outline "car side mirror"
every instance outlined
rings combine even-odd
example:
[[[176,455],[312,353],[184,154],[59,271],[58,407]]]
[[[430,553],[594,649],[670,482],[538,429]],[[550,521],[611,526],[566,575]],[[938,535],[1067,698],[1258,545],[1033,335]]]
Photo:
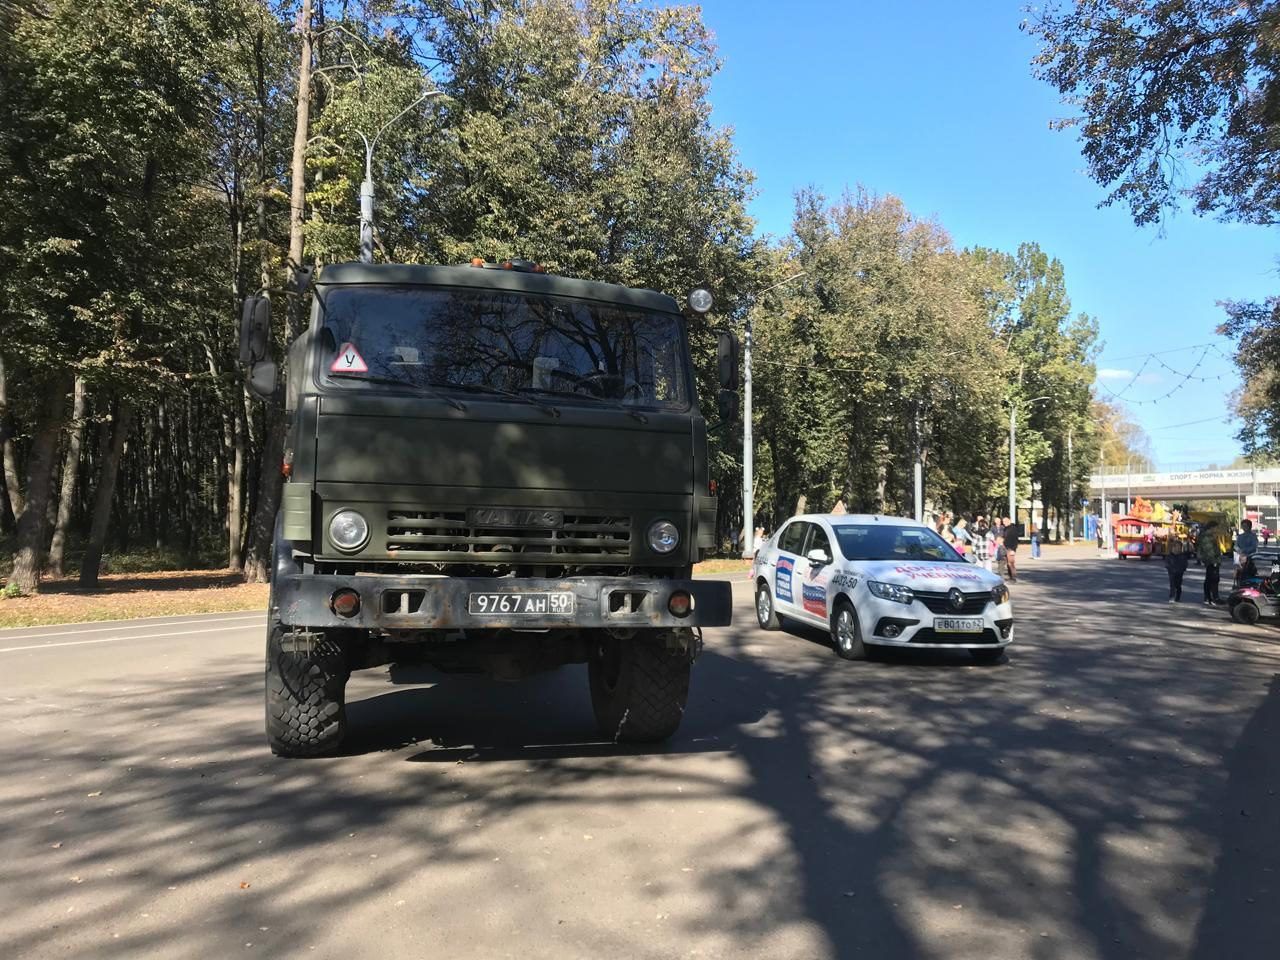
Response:
[[[736,391],[738,385],[739,367],[739,341],[733,333],[726,331],[721,331],[718,335],[717,353],[718,379],[720,387],[725,390]]]
[[[721,390],[718,396],[718,412],[720,421],[722,425],[736,422],[739,415],[739,398],[737,392],[730,390]]]
[[[270,300],[266,295],[258,294],[245,299],[242,310],[239,349],[239,363],[244,366],[249,366],[265,359],[269,352],[270,336]]]
[[[818,566],[824,566],[831,563],[831,559],[826,550],[818,548],[808,551],[807,559],[811,565]]]
[[[268,359],[255,361],[250,365],[247,380],[247,386],[251,393],[262,399],[267,400],[273,397],[277,383],[277,367],[274,361]]]

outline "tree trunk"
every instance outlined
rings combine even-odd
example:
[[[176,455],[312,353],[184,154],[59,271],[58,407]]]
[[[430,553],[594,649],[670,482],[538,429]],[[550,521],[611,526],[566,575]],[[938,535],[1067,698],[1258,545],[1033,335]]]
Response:
[[[286,425],[284,410],[273,401],[267,411],[268,428],[263,447],[256,506],[249,532],[249,543],[244,562],[244,578],[246,582],[255,583],[268,582],[270,578],[270,559],[276,514],[278,510],[282,480],[280,466],[282,462]]]
[[[305,193],[305,157],[309,131],[312,71],[312,0],[302,0],[298,21],[301,49],[297,86],[297,99],[291,173],[290,225],[287,286],[288,303],[285,328],[285,349],[301,332],[303,311],[300,282],[304,251]],[[282,462],[286,425],[283,404],[283,391],[277,387],[276,396],[266,408],[266,434],[262,450],[257,501],[249,533],[249,542],[244,565],[244,575],[247,582],[266,582],[269,578],[269,562],[282,481],[280,466]]]
[[[22,594],[35,593],[38,589],[46,530],[46,511],[51,492],[52,478],[59,438],[65,416],[65,399],[69,383],[59,377],[48,384],[42,397],[41,410],[27,459],[27,505],[17,525],[17,549],[9,582]]]
[[[102,463],[94,504],[90,533],[81,567],[79,582],[82,587],[97,587],[101,558],[109,528],[111,511],[120,462],[132,423],[133,415],[132,401],[121,401],[117,410],[111,444]]]
[[[242,568],[242,545],[243,489],[245,458],[244,430],[237,410],[232,409],[233,429],[233,448],[228,465],[228,565],[231,570],[239,572]]]
[[[85,385],[82,378],[75,379],[72,421],[70,425],[63,465],[60,494],[49,552],[47,567],[50,576],[61,578],[64,574],[64,561],[66,534],[74,503],[84,429],[84,421],[86,402]]]
[[[301,49],[297,88],[297,100],[291,172],[290,232],[288,258],[288,309],[286,321],[286,345],[292,342],[301,330],[301,299],[298,283],[304,252],[305,194],[305,159],[309,130],[312,72],[312,0],[303,0],[298,21]]]
[[[7,381],[3,356],[0,354],[0,432],[3,438],[3,471],[8,500],[15,521],[20,519],[23,513],[24,507],[21,491],[20,477],[12,434],[12,418],[8,410]]]

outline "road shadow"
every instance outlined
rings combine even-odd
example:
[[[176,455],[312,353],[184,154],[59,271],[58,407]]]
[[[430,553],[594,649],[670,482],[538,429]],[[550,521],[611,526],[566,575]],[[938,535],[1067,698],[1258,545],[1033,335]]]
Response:
[[[1229,759],[1227,783],[1221,803],[1221,831],[1218,844],[1220,850],[1206,906],[1197,929],[1193,957],[1197,960],[1217,960],[1224,957],[1257,958],[1274,957],[1280,949],[1280,750],[1280,673],[1270,681],[1267,698],[1251,717]]]
[[[137,681],[123,663],[119,680],[61,692],[62,706],[12,694],[0,716],[23,735],[0,740],[0,854],[21,884],[5,885],[0,955],[27,957],[91,951],[96,958],[220,954],[251,941],[267,955],[284,956],[341,931],[338,921],[393,898],[407,877],[443,878],[441,911],[491,910],[515,896],[530,917],[555,917],[564,904],[563,885],[521,874],[520,893],[496,895],[480,878],[498,860],[519,872],[535,854],[503,829],[546,831],[577,826],[585,808],[611,826],[611,846],[598,834],[576,862],[597,865],[613,883],[656,862],[654,888],[617,888],[610,912],[578,918],[574,936],[594,954],[666,960],[663,946],[609,917],[653,914],[658,889],[675,890],[699,909],[673,919],[679,942],[710,955],[853,958],[1269,957],[1277,934],[1270,866],[1275,866],[1274,767],[1280,650],[1212,611],[1169,607],[1155,566],[1079,560],[1030,570],[1016,589],[1017,641],[1005,666],[971,667],[963,656],[910,651],[889,661],[844,662],[812,636],[761,632],[741,608],[739,626],[715,633],[697,664],[686,720],[670,745],[626,751],[596,740],[584,672],[579,666],[509,685],[472,677],[420,675],[421,686],[402,687],[374,670],[351,685],[352,746],[344,757],[297,763],[270,758],[262,739],[261,668],[215,652],[190,672]],[[530,957],[565,954],[554,927],[530,929],[519,945]],[[197,922],[140,922],[178,910],[172,891],[199,890]]]

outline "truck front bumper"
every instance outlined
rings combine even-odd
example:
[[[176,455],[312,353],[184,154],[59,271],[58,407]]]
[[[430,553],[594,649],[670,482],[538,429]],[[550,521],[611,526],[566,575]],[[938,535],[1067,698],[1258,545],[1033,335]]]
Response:
[[[716,581],[590,577],[562,579],[466,578],[362,575],[353,576],[290,574],[277,576],[273,583],[274,601],[282,624],[299,627],[398,630],[518,629],[525,630],[612,628],[617,629],[726,626],[731,623],[732,589],[730,582]],[[472,595],[500,596],[573,593],[573,613],[473,613]],[[358,610],[346,617],[336,612],[335,596],[341,591],[355,591],[359,598]],[[686,616],[676,616],[670,609],[672,594],[687,593],[692,601]]]

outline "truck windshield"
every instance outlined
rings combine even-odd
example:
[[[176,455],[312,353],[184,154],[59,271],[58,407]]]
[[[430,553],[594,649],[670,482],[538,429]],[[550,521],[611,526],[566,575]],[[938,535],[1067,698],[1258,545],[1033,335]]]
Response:
[[[374,286],[335,287],[325,298],[322,329],[323,371],[344,385],[363,380],[437,392],[453,387],[465,392],[530,393],[639,406],[686,408],[689,402],[682,332],[676,315],[596,302],[503,291]]]

